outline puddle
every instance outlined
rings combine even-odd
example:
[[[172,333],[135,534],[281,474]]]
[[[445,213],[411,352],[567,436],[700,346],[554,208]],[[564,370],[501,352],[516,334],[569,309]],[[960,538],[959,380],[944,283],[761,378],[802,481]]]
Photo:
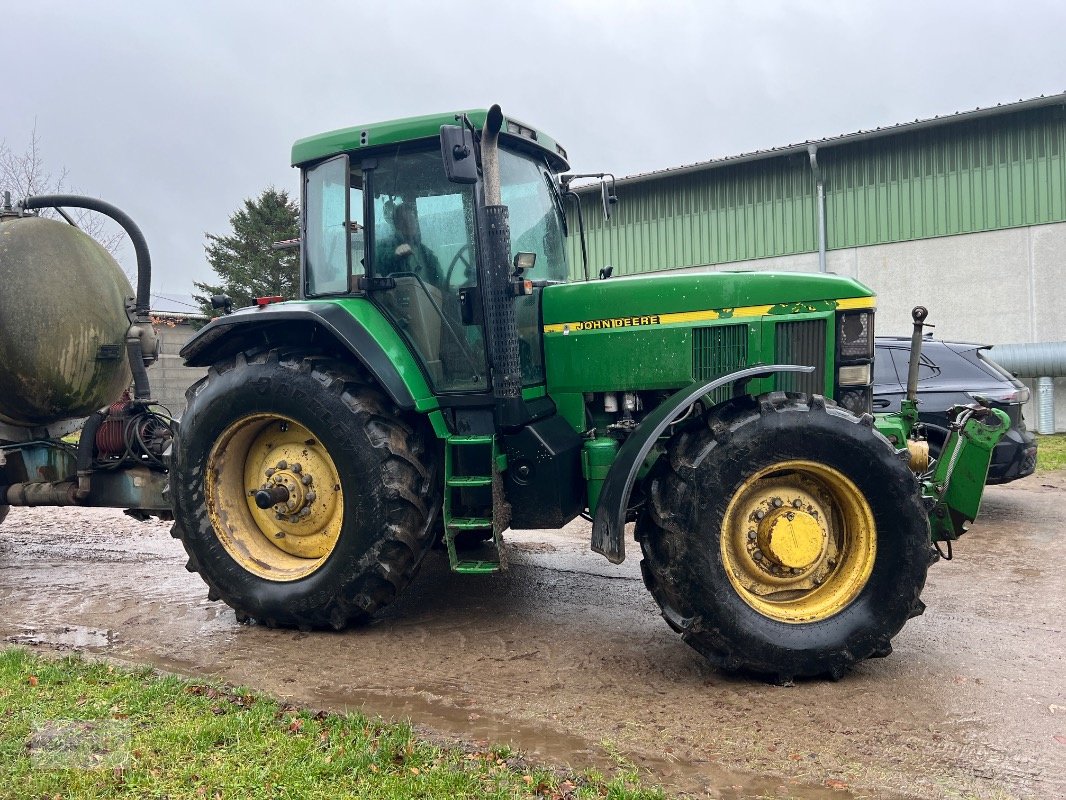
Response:
[[[119,639],[115,631],[95,629],[74,625],[42,629],[23,627],[20,633],[6,636],[5,641],[10,644],[30,646],[45,646],[60,650],[95,651],[108,649]]]

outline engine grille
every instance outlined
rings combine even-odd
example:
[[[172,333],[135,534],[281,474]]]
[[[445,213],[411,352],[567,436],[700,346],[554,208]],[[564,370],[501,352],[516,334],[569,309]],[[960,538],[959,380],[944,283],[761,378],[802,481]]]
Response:
[[[776,378],[776,386],[778,390],[811,394],[825,394],[826,321],[820,319],[778,323],[775,328],[775,362],[779,364],[814,365],[817,369],[812,373],[780,373]]]
[[[692,375],[694,380],[712,380],[748,365],[748,326],[744,324],[733,324],[693,328]],[[714,402],[723,402],[731,396],[732,388],[727,386],[715,390],[710,396]]]

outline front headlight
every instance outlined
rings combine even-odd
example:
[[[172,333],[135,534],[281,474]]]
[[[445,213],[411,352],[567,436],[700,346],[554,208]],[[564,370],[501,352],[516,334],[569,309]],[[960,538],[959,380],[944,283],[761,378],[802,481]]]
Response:
[[[871,384],[871,364],[861,364],[859,365],[841,366],[838,370],[838,386],[865,386]]]
[[[838,360],[845,360],[869,358],[873,358],[874,338],[873,312],[868,310],[841,313],[838,318],[837,335]]]

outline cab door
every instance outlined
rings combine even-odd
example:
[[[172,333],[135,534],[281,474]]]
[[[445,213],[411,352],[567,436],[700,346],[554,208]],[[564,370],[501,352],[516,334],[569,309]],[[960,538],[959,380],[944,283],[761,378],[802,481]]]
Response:
[[[398,151],[393,157],[379,157],[365,167],[370,234],[368,274],[374,286],[382,287],[382,278],[389,288],[375,288],[371,297],[394,323],[420,361],[435,393],[486,393],[490,388],[483,328],[476,320],[465,320],[460,308],[460,292],[478,285],[474,186],[449,183],[442,169],[439,149]]]

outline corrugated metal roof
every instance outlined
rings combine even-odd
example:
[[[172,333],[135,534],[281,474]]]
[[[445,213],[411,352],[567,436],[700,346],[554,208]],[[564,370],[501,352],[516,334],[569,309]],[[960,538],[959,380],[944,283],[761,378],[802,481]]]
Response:
[[[1002,115],[1039,107],[1066,104],[1066,92],[1007,103],[1000,103],[993,106],[964,111],[880,127],[763,150],[759,150],[686,165],[630,175],[617,179],[616,185],[629,184],[675,176],[797,153],[807,153],[812,146],[820,149],[854,142],[895,135],[987,117]],[[575,191],[591,190],[599,187],[597,183],[573,187]]]

